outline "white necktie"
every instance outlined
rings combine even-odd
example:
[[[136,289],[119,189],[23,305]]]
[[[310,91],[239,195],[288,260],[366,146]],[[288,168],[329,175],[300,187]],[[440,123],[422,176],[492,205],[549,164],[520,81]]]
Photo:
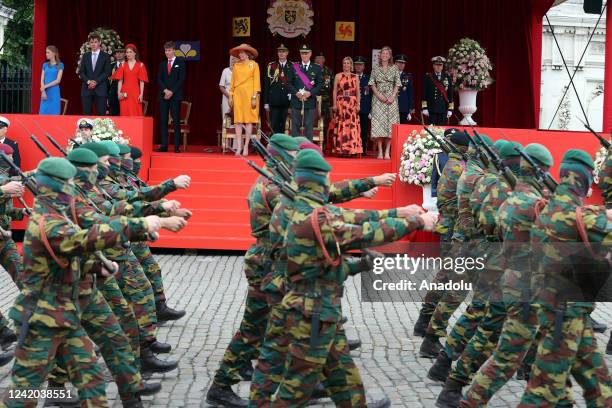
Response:
[[[92,55],[92,69],[95,70],[98,57],[98,55],[99,54],[95,53],[93,54]]]

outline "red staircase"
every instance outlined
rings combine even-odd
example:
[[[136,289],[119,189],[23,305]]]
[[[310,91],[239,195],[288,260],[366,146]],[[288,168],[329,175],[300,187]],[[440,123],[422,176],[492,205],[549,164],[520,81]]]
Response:
[[[180,174],[188,174],[193,179],[189,189],[177,191],[168,196],[181,202],[182,207],[190,209],[193,213],[188,226],[178,234],[162,232],[160,239],[151,246],[166,248],[246,250],[253,241],[250,235],[247,195],[257,175],[243,160],[231,154],[210,153],[152,153],[149,175],[150,184],[156,184]],[[361,178],[392,171],[389,160],[328,158],[333,170],[331,176],[332,182],[349,178]],[[381,187],[375,199],[358,199],[344,205],[351,208],[380,209],[393,207],[393,190],[389,187]],[[250,156],[258,165],[262,165],[260,157]]]

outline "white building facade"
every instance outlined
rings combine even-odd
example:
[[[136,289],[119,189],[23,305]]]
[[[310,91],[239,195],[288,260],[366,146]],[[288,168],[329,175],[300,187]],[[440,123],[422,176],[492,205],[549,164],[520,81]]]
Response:
[[[4,42],[4,34],[6,27],[8,23],[12,18],[16,10],[3,6],[0,1],[0,48]]]

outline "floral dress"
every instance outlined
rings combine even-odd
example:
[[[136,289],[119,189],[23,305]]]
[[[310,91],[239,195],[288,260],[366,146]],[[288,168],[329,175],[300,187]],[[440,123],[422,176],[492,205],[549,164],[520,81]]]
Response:
[[[337,111],[334,117],[334,144],[333,153],[339,155],[350,155],[362,153],[361,134],[359,118],[357,106],[357,83],[358,79],[355,74],[347,75],[343,73],[339,78],[336,91],[337,95],[336,103]]]
[[[389,105],[380,101],[375,95],[372,98],[371,123],[371,138],[390,138],[392,135],[392,125],[399,122],[399,109],[396,97],[394,98],[393,103]],[[379,93],[388,98],[392,96],[395,88],[401,86],[400,72],[395,65],[390,65],[385,72],[380,66],[374,66],[370,78],[369,85],[376,87]]]

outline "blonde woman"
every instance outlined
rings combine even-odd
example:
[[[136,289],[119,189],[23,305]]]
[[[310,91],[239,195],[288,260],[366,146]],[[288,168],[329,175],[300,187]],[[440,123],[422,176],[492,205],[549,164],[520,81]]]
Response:
[[[59,52],[56,46],[50,45],[46,47],[45,57],[47,61],[43,65],[40,84],[41,97],[39,114],[54,115],[60,115],[61,103],[60,84],[64,68],[64,64],[60,61]]]
[[[345,57],[342,62],[343,71],[335,75],[333,90],[333,104],[332,109],[334,113],[334,136],[333,151],[335,155],[345,156],[359,154],[363,152],[361,141],[361,133],[359,117],[360,103],[360,97],[359,80],[357,76],[353,71],[353,60],[349,57]]]
[[[371,138],[375,140],[378,153],[378,159],[390,159],[390,153],[392,130],[392,125],[399,122],[399,109],[397,101],[397,96],[401,83],[400,76],[400,72],[393,62],[392,55],[392,51],[390,47],[386,46],[381,49],[378,65],[373,66],[369,84],[374,95],[372,102],[371,121],[372,125],[371,132]],[[384,141],[384,157],[383,154],[383,139]]]

